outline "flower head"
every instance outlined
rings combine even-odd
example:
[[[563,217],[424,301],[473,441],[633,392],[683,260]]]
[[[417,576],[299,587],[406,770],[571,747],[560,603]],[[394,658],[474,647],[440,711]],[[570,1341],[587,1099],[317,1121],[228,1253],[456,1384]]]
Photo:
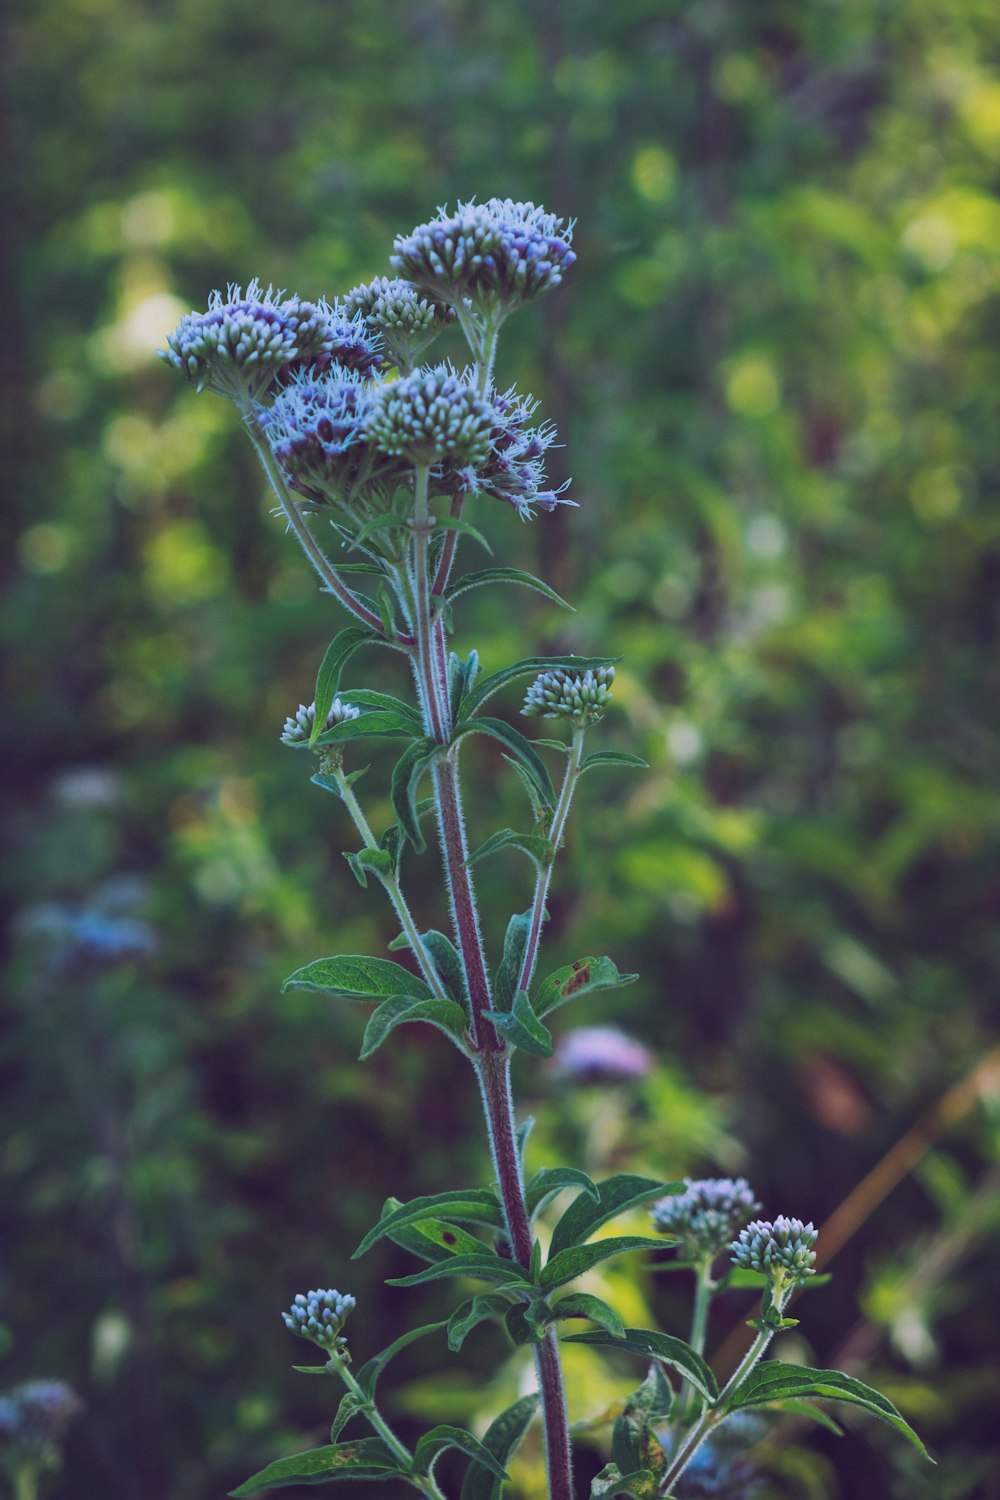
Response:
[[[409,282],[400,278],[377,277],[372,282],[355,286],[338,304],[347,317],[361,316],[367,324],[381,335],[387,352],[396,364],[407,368],[413,365],[420,354],[456,316],[454,309],[445,303],[422,296],[419,290]]]
[[[384,455],[401,457],[411,464],[433,465],[444,462],[454,465],[475,465],[486,461],[496,417],[492,405],[480,397],[472,385],[446,364],[439,364],[379,386],[364,422],[365,437]]]
[[[741,1177],[736,1179],[685,1179],[684,1192],[658,1200],[651,1211],[654,1229],[679,1240],[682,1253],[693,1261],[716,1255],[730,1243],[733,1235],[760,1207],[746,1179]]]
[[[340,1349],[344,1342],[339,1333],[356,1305],[356,1300],[353,1296],[329,1289],[311,1291],[294,1297],[289,1311],[281,1313],[283,1320],[290,1331],[328,1350]]]
[[[813,1250],[818,1234],[812,1223],[805,1224],[799,1219],[780,1216],[774,1221],[753,1221],[745,1226],[730,1246],[732,1260],[738,1267],[779,1276],[786,1281],[804,1280],[814,1273],[815,1254]]]
[[[396,238],[391,264],[405,277],[423,289],[459,307],[464,303],[497,307],[503,314],[558,285],[564,272],[576,259],[570,247],[573,226],[529,202],[492,198],[481,204],[459,202],[453,214],[443,207],[432,220]]]
[[[545,454],[555,440],[556,432],[551,422],[532,427],[530,423],[537,408],[537,401],[520,396],[513,388],[502,394],[494,394],[490,400],[497,417],[490,434],[489,454],[481,464],[462,467],[449,476],[455,488],[470,492],[487,494],[513,505],[522,519],[529,519],[536,508],[551,512],[559,504],[576,504],[562,496],[569,482],[557,489],[546,488]]]
[[[294,488],[312,501],[322,504],[348,503],[358,498],[370,498],[393,480],[399,468],[374,451],[367,439],[365,427],[377,387],[337,364],[315,379],[308,371],[292,379],[279,394],[271,407],[257,413],[262,432]]]
[[[71,1422],[83,1410],[83,1404],[70,1387],[60,1380],[38,1379],[24,1382],[4,1392],[0,1399],[0,1443],[8,1442],[40,1456],[51,1458],[55,1456]]]
[[[577,1027],[564,1034],[557,1045],[553,1060],[559,1074],[576,1082],[599,1081],[609,1083],[623,1083],[641,1079],[651,1071],[652,1056],[643,1044],[615,1027],[607,1026]]]
[[[285,744],[297,747],[308,744],[315,721],[315,702],[307,706],[300,704],[295,714],[286,718],[280,740]],[[337,724],[358,718],[360,714],[359,709],[341,701],[339,697],[334,699],[323,728],[328,729]]]
[[[379,363],[379,354],[362,321],[349,319],[322,301],[312,303],[294,296],[285,300],[269,286],[266,293],[255,279],[243,293],[239,286],[230,285],[224,298],[220,291],[212,292],[206,312],[185,314],[159,354],[199,390],[207,388],[237,401],[262,399],[298,369],[309,367],[323,369],[334,361],[363,373]]]
[[[582,728],[601,719],[610,698],[610,686],[614,676],[614,668],[609,666],[581,672],[557,667],[544,672],[537,677],[528,690],[522,712],[526,716],[569,719],[577,728]]]

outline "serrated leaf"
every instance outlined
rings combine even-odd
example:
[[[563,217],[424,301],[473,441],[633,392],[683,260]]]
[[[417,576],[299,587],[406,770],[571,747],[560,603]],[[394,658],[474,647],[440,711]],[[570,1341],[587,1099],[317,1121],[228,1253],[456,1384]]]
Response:
[[[493,1421],[483,1437],[483,1446],[497,1462],[506,1465],[518,1446],[534,1416],[540,1400],[537,1392],[517,1400]],[[474,1461],[465,1476],[459,1500],[499,1500],[501,1483],[489,1469]]]
[[[649,763],[639,756],[631,753],[611,750],[590,752],[583,760],[580,766],[580,773],[601,766],[620,766],[639,769],[649,769]]]
[[[499,583],[517,584],[531,589],[547,597],[562,607],[572,611],[574,607],[569,604],[550,586],[530,573],[507,567],[497,567],[465,574],[447,588],[444,596],[451,600],[476,587]]]
[[[420,853],[426,846],[420,827],[420,819],[417,801],[417,792],[420,779],[430,766],[440,748],[435,741],[428,737],[411,744],[397,763],[392,773],[390,795],[399,825],[416,850]]]
[[[431,990],[420,977],[392,961],[364,955],[341,955],[314,961],[293,972],[284,982],[282,990],[294,987],[313,989],[341,998],[364,1002],[378,1001],[403,992],[417,999],[432,999]]]
[[[584,994],[623,987],[634,982],[640,976],[630,973],[622,974],[610,958],[604,957],[586,957],[552,972],[542,981],[534,998],[534,1008],[537,1016],[542,1017],[552,1010]]]
[[[465,862],[467,866],[471,866],[480,860],[507,847],[516,848],[531,860],[536,869],[540,870],[550,863],[554,855],[553,845],[550,840],[540,835],[532,834],[524,834],[508,828],[493,834],[470,855]]]
[[[455,1001],[434,998],[422,999],[407,994],[391,996],[382,1002],[370,1018],[366,1027],[359,1056],[362,1062],[370,1058],[398,1025],[419,1022],[430,1024],[445,1034],[465,1056],[469,1055],[466,1042],[467,1016],[465,1009]]]
[[[379,1378],[388,1363],[403,1349],[425,1335],[438,1331],[446,1326],[443,1320],[409,1330],[384,1349],[364,1363],[357,1372],[356,1379],[369,1400],[374,1396]]]
[[[652,1358],[678,1371],[710,1402],[718,1399],[719,1389],[714,1374],[701,1356],[685,1341],[656,1331],[627,1328],[622,1338],[601,1329],[566,1336],[565,1342],[580,1343],[620,1349],[647,1358]]]
[[[357,1260],[381,1239],[391,1235],[396,1229],[427,1219],[484,1224],[500,1229],[504,1226],[503,1211],[494,1190],[477,1188],[452,1191],[419,1197],[389,1210],[363,1238],[351,1257]],[[481,1246],[484,1256],[487,1251]]]
[[[511,1012],[487,1010],[483,1013],[504,1040],[533,1056],[544,1058],[551,1056],[554,1047],[553,1038],[545,1026],[537,1019],[526,991],[521,990],[515,997]]]
[[[582,672],[615,665],[621,658],[562,656],[525,658],[484,678],[469,696],[465,706],[465,712],[471,714],[505,685],[519,677],[531,674],[537,674],[553,668],[562,668]]]
[[[495,1294],[478,1294],[460,1305],[453,1313],[448,1321],[448,1331],[447,1335],[449,1347],[452,1352],[458,1351],[471,1331],[482,1323],[506,1314],[510,1306],[510,1302],[506,1296]]]
[[[386,1284],[396,1286],[412,1286],[453,1276],[486,1281],[504,1285],[519,1283],[530,1284],[527,1273],[514,1262],[484,1250],[480,1256],[455,1256],[448,1260],[431,1265],[421,1271],[406,1277],[390,1279]]]
[[[598,1184],[598,1198],[595,1203],[589,1194],[579,1195],[563,1214],[553,1232],[550,1255],[583,1241],[606,1222],[654,1197],[683,1191],[684,1183],[663,1183],[656,1180],[629,1174],[618,1174]]]
[[[530,778],[537,797],[549,806],[556,803],[556,794],[547,768],[526,736],[506,721],[489,717],[474,719],[466,718],[454,728],[452,743],[470,734],[484,734],[498,741],[505,749],[509,756],[514,758]]]
[[[303,1452],[272,1463],[229,1494],[233,1497],[249,1496],[263,1489],[333,1482],[344,1480],[388,1479],[401,1476],[398,1462],[387,1446],[379,1438],[367,1438],[352,1442],[333,1444]]]
[[[600,1298],[586,1293],[572,1293],[558,1300],[553,1306],[553,1312],[555,1319],[560,1321],[572,1318],[586,1318],[597,1323],[609,1333],[617,1337],[624,1337],[625,1327],[618,1313]]]
[[[343,668],[357,649],[363,644],[381,639],[375,631],[351,625],[337,634],[326,650],[317,675],[314,694],[315,712],[314,724],[309,743],[313,745],[323,728],[337,693]]]
[[[543,1168],[535,1173],[525,1186],[525,1203],[530,1220],[552,1195],[568,1188],[579,1187],[596,1202],[600,1201],[598,1187],[587,1174],[578,1169],[562,1166]]]
[[[494,1475],[502,1482],[506,1482],[509,1477],[503,1467],[483,1444],[471,1434],[459,1428],[447,1425],[439,1425],[419,1439],[414,1452],[414,1467],[417,1474],[430,1474],[440,1454],[449,1448],[453,1448],[466,1454],[485,1470]]]
[[[781,1399],[811,1397],[816,1399],[835,1400],[861,1407],[887,1423],[909,1440],[929,1461],[933,1462],[922,1441],[892,1403],[879,1392],[843,1372],[792,1365],[779,1361],[769,1361],[757,1366],[730,1399],[728,1410],[733,1410]]]
[[[546,1289],[563,1284],[590,1270],[593,1266],[608,1258],[635,1250],[653,1248],[662,1249],[662,1241],[640,1236],[622,1236],[605,1238],[585,1245],[573,1245],[550,1256],[540,1278],[541,1284]]]

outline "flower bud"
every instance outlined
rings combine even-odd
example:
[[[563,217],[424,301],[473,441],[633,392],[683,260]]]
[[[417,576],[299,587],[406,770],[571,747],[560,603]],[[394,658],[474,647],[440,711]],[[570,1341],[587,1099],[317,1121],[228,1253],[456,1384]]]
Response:
[[[496,414],[492,406],[448,365],[440,364],[379,386],[364,423],[365,436],[382,454],[401,457],[414,465],[431,465],[446,461],[456,465],[482,463],[487,457]]]
[[[454,309],[446,304],[424,296],[409,282],[399,278],[377,277],[370,283],[354,287],[338,305],[347,317],[361,316],[367,325],[381,334],[388,355],[398,366],[411,367],[421,353],[456,316]]]
[[[730,1246],[733,1263],[742,1268],[779,1275],[784,1280],[804,1280],[814,1273],[815,1253],[813,1249],[818,1233],[812,1223],[805,1224],[799,1219],[780,1216],[774,1221],[754,1221],[745,1226]]]
[[[330,1289],[312,1291],[294,1296],[289,1312],[282,1312],[282,1318],[289,1330],[321,1347],[332,1351],[340,1348],[345,1342],[339,1335],[348,1317],[357,1304],[353,1296]]]
[[[610,698],[610,686],[614,676],[614,667],[603,667],[582,672],[557,668],[539,674],[528,690],[522,712],[526,716],[568,719],[579,729],[601,720]]]
[[[685,1191],[658,1201],[651,1210],[653,1225],[658,1232],[677,1238],[682,1255],[696,1261],[718,1254],[730,1243],[733,1235],[760,1207],[746,1179],[741,1177],[736,1179],[685,1179]]]
[[[295,747],[306,745],[310,739],[315,721],[315,702],[307,706],[301,704],[294,715],[287,717],[280,738],[282,743]],[[339,697],[334,700],[323,728],[328,729],[337,724],[358,718],[360,714],[359,709],[341,701]]]

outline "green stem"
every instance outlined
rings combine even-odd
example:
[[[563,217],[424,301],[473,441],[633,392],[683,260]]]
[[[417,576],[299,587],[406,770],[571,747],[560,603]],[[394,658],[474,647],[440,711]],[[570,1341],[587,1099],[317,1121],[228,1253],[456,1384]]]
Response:
[[[429,468],[424,464],[415,470],[415,493],[412,564],[416,614],[415,619],[417,649],[422,667],[421,678],[429,731],[439,742],[444,743],[447,737],[446,684],[441,680],[432,640],[432,626],[428,569],[428,545],[432,520],[429,507]]]
[[[697,1266],[695,1296],[690,1338],[689,1342],[699,1355],[704,1355],[708,1315],[716,1285],[711,1276],[713,1260],[710,1256]],[[683,1422],[694,1398],[695,1390],[691,1382],[685,1381],[682,1386],[678,1402],[678,1420]]]
[[[332,1353],[329,1364],[331,1373],[336,1373],[359,1402],[359,1409],[408,1473],[409,1479],[431,1500],[444,1500],[443,1493],[430,1475],[420,1476],[413,1473],[414,1456],[395,1434],[380,1413],[372,1397],[368,1395],[350,1370],[345,1360]]]
[[[516,988],[518,992],[528,988],[533,975],[539,948],[547,898],[551,883],[555,857],[560,847],[575,789],[579,778],[585,729],[574,727],[570,754],[553,817],[550,833],[552,855],[549,861],[538,874],[530,916],[528,937]]]
[[[394,874],[375,872],[387,893],[403,931],[424,977],[437,998],[449,998],[424,943],[397,878]],[[343,801],[367,849],[375,850],[380,846],[373,832],[342,768],[333,766],[333,774]]]

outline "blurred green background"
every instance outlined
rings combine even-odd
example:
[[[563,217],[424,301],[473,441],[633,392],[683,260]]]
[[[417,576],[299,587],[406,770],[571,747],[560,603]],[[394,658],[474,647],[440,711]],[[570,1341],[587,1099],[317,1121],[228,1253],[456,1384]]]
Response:
[[[360,1358],[454,1304],[449,1291],[385,1289],[409,1264],[388,1249],[348,1262],[382,1200],[482,1179],[488,1169],[469,1077],[438,1034],[408,1027],[361,1070],[358,1016],[278,986],[297,964],[330,951],[382,951],[394,932],[377,891],[360,892],[341,858],[351,832],[276,739],[341,621],[273,517],[232,408],[183,386],[152,352],[212,287],[251,279],[329,297],[386,268],[392,237],[458,197],[512,195],[576,218],[578,263],[561,290],[508,325],[498,376],[538,395],[564,441],[552,464],[581,507],[523,525],[495,503],[477,510],[500,558],[538,570],[579,606],[571,617],[526,594],[469,595],[456,626],[491,667],[543,649],[622,654],[616,704],[592,742],[642,752],[652,770],[585,780],[551,910],[547,967],[605,950],[642,983],[560,1014],[561,1030],[610,1022],[656,1053],[647,1077],[603,1087],[530,1061],[519,1063],[520,1103],[538,1116],[532,1159],[662,1174],[746,1172],[766,1208],[824,1222],[874,1167],[882,1174],[836,1221],[847,1237],[783,1353],[820,1365],[844,1361],[896,1399],[941,1459],[931,1471],[888,1431],[784,1432],[769,1445],[766,1497],[926,1500],[1000,1495],[996,1422],[1000,916],[998,698],[1000,294],[1000,14],[992,0],[553,0],[425,1],[10,0],[2,27],[8,196],[4,235],[5,585],[8,995],[1,1051],[0,1319],[8,1328],[0,1386],[41,1375],[69,1381],[86,1404],[47,1491],[56,1500],[210,1500],[277,1455],[324,1440],[333,1393],[299,1376],[277,1313],[297,1289],[333,1285],[358,1295],[352,1342]],[[432,1338],[411,1347],[385,1379],[404,1435],[429,1416],[481,1424],[524,1378],[497,1331],[483,1330],[450,1360]],[[467,753],[474,838],[527,816],[495,756]],[[603,1288],[625,1313],[685,1333],[680,1280],[646,1270],[638,1287],[610,1272]],[[482,865],[481,897],[494,954],[509,913],[527,904],[528,871],[515,853]],[[574,1417],[593,1414],[642,1373],[578,1349],[569,1368]],[[410,871],[424,925],[443,925],[432,852]],[[395,658],[372,654],[354,685],[404,686]],[[384,756],[363,783],[375,819],[387,817]],[[753,1310],[734,1297],[710,1330],[714,1348]],[[581,1445],[580,1485],[604,1460],[605,1426]],[[529,1445],[517,1492],[536,1500]]]

